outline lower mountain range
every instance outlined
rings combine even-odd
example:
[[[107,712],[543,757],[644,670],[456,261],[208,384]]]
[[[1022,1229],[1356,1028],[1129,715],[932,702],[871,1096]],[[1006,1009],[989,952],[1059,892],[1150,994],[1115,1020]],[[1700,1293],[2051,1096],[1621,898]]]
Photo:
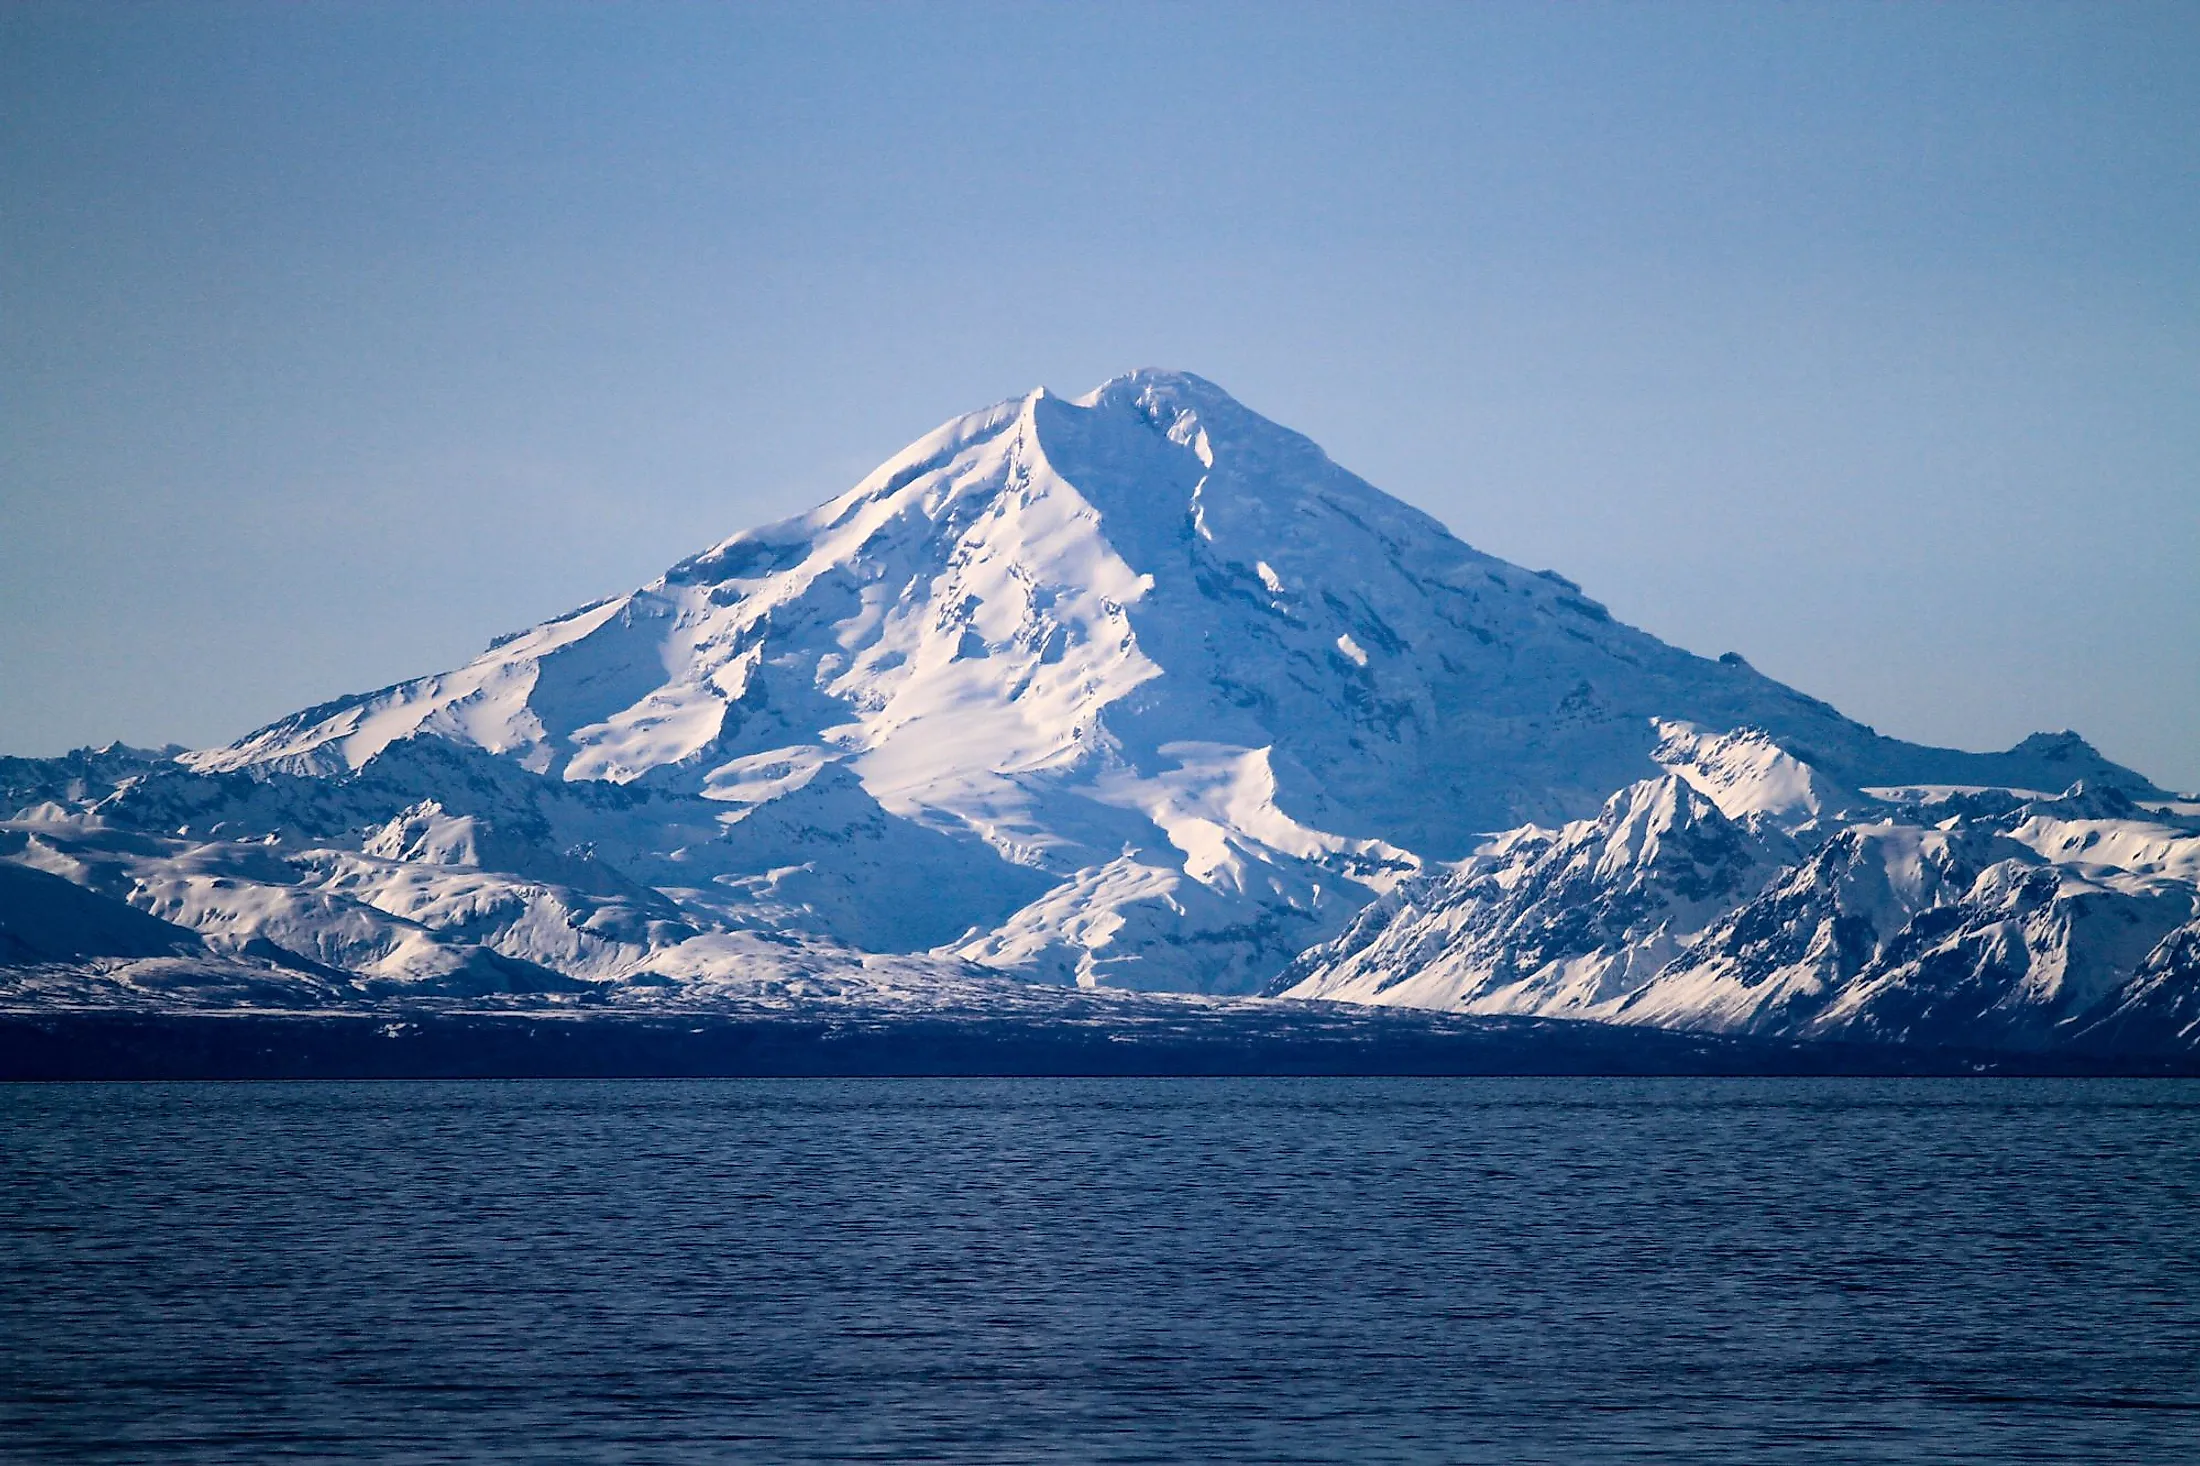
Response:
[[[1196,376],[1145,370],[1068,400],[1042,390],[947,423],[814,512],[727,539],[643,587],[496,641],[466,667],[308,708],[220,749],[94,749],[0,766],[0,1007],[339,1011],[433,997],[669,1010],[724,1001],[978,1003],[1037,984],[1385,1005],[1782,1039],[2012,1051],[2189,1054],[2200,1050],[2200,801],[2162,789],[2068,733],[2035,735],[2001,754],[1927,748],[1886,737],[1728,655],[1706,660],[1622,624],[1566,577],[1490,558]]]

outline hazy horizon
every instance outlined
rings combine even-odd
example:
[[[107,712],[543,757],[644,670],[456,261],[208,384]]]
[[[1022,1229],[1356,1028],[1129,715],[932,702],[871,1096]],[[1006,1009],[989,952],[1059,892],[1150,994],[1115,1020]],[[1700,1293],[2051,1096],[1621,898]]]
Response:
[[[2067,726],[2164,785],[2200,784],[2200,204],[2189,157],[2200,128],[2200,19],[2187,7],[1400,8],[1379,13],[1240,7],[85,7],[0,12],[0,577],[0,753],[49,754],[90,742],[219,744],[301,706],[460,664],[496,635],[643,582],[711,541],[824,500],[938,422],[1039,385],[1074,394],[1137,365],[1196,371],[1488,552],[1574,578],[1622,619],[1706,656],[1728,651],[1898,738],[1986,750]]]

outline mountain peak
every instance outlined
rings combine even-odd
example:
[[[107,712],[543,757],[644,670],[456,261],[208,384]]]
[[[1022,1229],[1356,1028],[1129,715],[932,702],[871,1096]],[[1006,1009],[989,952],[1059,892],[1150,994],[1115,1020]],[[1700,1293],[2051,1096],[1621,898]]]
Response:
[[[1080,406],[1093,406],[1108,398],[1151,396],[1158,400],[1211,401],[1241,407],[1234,397],[1213,381],[1188,371],[1149,366],[1132,369],[1109,379],[1076,400]]]
[[[963,883],[922,931],[979,929],[962,950],[994,965],[1094,978],[1160,953],[1176,968],[1139,981],[1179,987],[1253,986],[1403,872],[1468,855],[1493,831],[1593,817],[1613,792],[1673,773],[1730,816],[1790,829],[1850,806],[1857,787],[1914,782],[1994,784],[2002,766],[2055,765],[2055,789],[2112,768],[2074,738],[1999,756],[1946,753],[1893,742],[1743,665],[1703,660],[1616,621],[1571,580],[1488,557],[1199,375],[1149,367],[1071,399],[1040,389],[947,422],[817,509],[732,536],[645,585],[502,640],[463,668],[303,711],[226,748],[189,756],[193,770],[343,780],[421,741],[467,750],[521,777],[674,802],[678,857],[642,834],[623,860],[698,909],[726,911],[726,890],[762,891],[746,850],[774,828],[799,847],[789,869],[911,850]],[[783,814],[801,790],[848,826],[838,836]],[[844,891],[801,898],[816,914],[862,907]],[[1003,920],[1036,881],[1053,892]]]
[[[2053,732],[2041,731],[2028,735],[2013,748],[2011,752],[2034,755],[2048,762],[2066,762],[2098,758],[2097,750],[2077,732],[2068,729]]]

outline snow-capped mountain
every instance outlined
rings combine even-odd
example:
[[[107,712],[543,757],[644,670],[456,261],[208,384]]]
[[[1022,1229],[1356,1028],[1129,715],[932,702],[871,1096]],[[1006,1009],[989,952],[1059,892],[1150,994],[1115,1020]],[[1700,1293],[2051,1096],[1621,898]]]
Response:
[[[0,855],[185,930],[224,960],[268,960],[319,982],[587,984],[602,992],[768,973],[799,982],[837,971],[937,972],[1204,992],[1258,992],[1292,965],[1296,992],[1613,1016],[1734,914],[1904,790],[1959,788],[2161,796],[2072,735],[2039,735],[2000,755],[1930,749],[1891,740],[1728,657],[1701,659],[1618,622],[1570,581],[1487,557],[1196,376],[1147,370],[1069,400],[1042,390],[949,422],[816,511],[727,539],[640,588],[503,639],[462,668],[304,710],[222,749],[0,762]],[[2037,811],[1999,836],[2045,865],[2058,839],[2126,857],[2154,836]],[[1316,954],[1351,948],[1352,973]]]

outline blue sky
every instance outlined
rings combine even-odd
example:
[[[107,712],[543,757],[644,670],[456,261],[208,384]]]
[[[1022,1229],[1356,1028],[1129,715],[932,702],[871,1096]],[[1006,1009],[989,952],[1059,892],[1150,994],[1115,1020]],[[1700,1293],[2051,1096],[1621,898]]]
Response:
[[[1729,650],[1895,735],[1980,748],[2069,725],[2161,781],[2200,787],[2200,10],[2188,5],[1950,6],[91,6],[23,4],[0,14],[0,750],[41,754],[105,738],[212,743],[305,704],[456,664],[498,634],[635,583],[725,533],[821,501],[938,420],[1042,383],[1074,393],[1135,364],[1198,370],[1488,551],[1575,577],[1623,618],[1707,655]]]

